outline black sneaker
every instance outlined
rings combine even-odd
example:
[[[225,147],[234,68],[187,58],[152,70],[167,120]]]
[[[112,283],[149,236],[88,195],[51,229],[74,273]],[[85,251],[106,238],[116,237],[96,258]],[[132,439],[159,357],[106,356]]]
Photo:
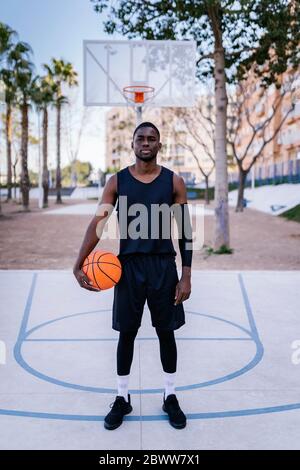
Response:
[[[182,411],[180,407],[177,399],[175,394],[170,394],[172,395],[168,395],[166,399],[164,395],[164,402],[162,407],[163,411],[167,413],[169,417],[169,421],[172,426],[177,429],[183,429],[186,425],[186,417]]]
[[[110,405],[112,409],[107,415],[104,420],[104,427],[109,430],[113,430],[117,428],[122,424],[124,415],[129,414],[132,410],[130,399],[130,394],[128,394],[128,403],[123,396],[116,396],[115,402]]]

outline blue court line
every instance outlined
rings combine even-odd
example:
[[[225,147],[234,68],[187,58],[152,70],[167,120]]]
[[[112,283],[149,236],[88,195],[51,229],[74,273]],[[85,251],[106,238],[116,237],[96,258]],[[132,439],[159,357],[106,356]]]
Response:
[[[22,342],[87,342],[91,341],[91,342],[114,341],[118,341],[118,338],[82,338],[84,339],[78,338],[36,338],[32,339],[26,339]],[[233,337],[176,337],[176,341],[209,341],[253,341],[253,338]],[[158,341],[158,337],[137,337],[135,341],[144,341],[151,340]]]
[[[273,413],[289,411],[300,409],[300,403],[296,403],[292,404],[282,405],[268,407],[243,409],[237,410],[215,412],[191,413],[186,413],[187,420],[198,419],[209,419],[230,418],[246,416],[259,415]],[[12,416],[43,419],[74,421],[89,421],[91,422],[104,421],[105,416],[95,415],[82,415],[70,414],[48,413],[28,411],[8,410],[0,409],[0,415]],[[124,417],[124,421],[164,421],[169,419],[165,414],[163,415],[128,415]]]
[[[208,419],[246,416],[295,410],[300,408],[300,403],[281,405],[277,406],[247,409],[202,413],[193,413],[187,414],[187,419]],[[53,419],[77,421],[103,421],[105,416],[89,415],[77,415],[53,413],[44,413],[29,411],[8,410],[0,409],[0,414],[8,416],[28,417],[35,418]],[[251,335],[258,347],[256,352],[261,356],[259,360],[261,360],[263,353],[263,347],[258,335],[248,296],[244,284],[243,279],[241,274],[239,274],[239,280],[251,330]],[[36,285],[37,273],[35,273],[33,279],[28,298],[26,304],[20,330],[15,348],[15,356],[17,361],[18,349],[17,345],[25,340],[29,333],[25,333],[30,311],[35,285]],[[133,421],[160,421],[167,420],[167,415],[146,415],[144,416],[126,416],[124,420]],[[243,330],[245,328],[239,327]],[[31,332],[36,329],[35,327]]]
[[[25,334],[30,312],[33,299],[33,295],[36,287],[37,278],[38,274],[34,272],[27,300],[25,306],[24,313],[20,328],[19,333],[17,340],[17,342],[22,341],[23,338]]]
[[[25,369],[29,373],[42,380],[61,386],[77,390],[98,393],[111,393],[116,394],[117,390],[114,388],[95,387],[66,382],[47,375],[30,366],[24,359],[22,355],[21,348],[24,343],[21,341],[16,344],[15,351],[15,358],[19,365]],[[189,390],[207,387],[227,381],[237,377],[246,373],[259,363],[263,355],[263,349],[258,343],[254,342],[256,346],[256,351],[255,355],[251,361],[240,369],[236,370],[229,374],[205,382],[176,387],[177,391]],[[144,394],[163,393],[163,388],[153,389],[130,389],[130,394]]]
[[[47,321],[32,328],[26,333],[26,329],[33,297],[32,293],[36,283],[36,278],[34,278],[32,289],[29,296],[26,304],[24,318],[27,320],[22,322],[22,324],[19,337],[14,350],[15,358],[21,367],[29,373],[42,380],[67,388],[96,393],[117,393],[117,388],[92,387],[63,381],[47,375],[30,366],[25,360],[21,352],[24,341],[29,339],[29,335],[47,325],[67,319],[92,313],[100,313],[98,311],[82,312],[69,315],[65,315],[61,317]],[[263,355],[263,347],[257,336],[252,338],[251,331],[234,322],[221,318],[215,315],[201,314],[199,312],[187,311],[187,313],[201,316],[228,324],[241,330],[253,340],[256,346],[256,353],[252,360],[242,368],[231,373],[205,382],[176,387],[176,391],[182,391],[201,388],[221,383],[235,378],[247,372],[257,365],[260,361]],[[164,393],[162,388],[156,389],[130,389],[130,394],[145,394]],[[100,312],[104,312],[108,310],[101,310]]]
[[[83,315],[99,313],[108,311],[107,309],[85,312],[81,312],[69,315],[65,315],[61,317],[44,322],[38,325],[26,332],[26,330],[33,298],[33,293],[36,285],[37,273],[35,273],[27,302],[25,307],[24,316],[21,326],[20,333],[14,351],[16,361],[29,373],[37,377],[42,380],[61,386],[78,390],[99,393],[117,393],[116,389],[85,386],[78,384],[69,383],[44,374],[30,366],[24,359],[21,352],[22,346],[24,341],[29,339],[29,336],[35,331],[42,328],[47,325],[67,319]],[[192,384],[185,386],[177,387],[176,390],[187,390],[206,387],[230,380],[249,371],[251,368],[255,367],[262,357],[263,353],[263,349],[261,344],[256,337],[256,353],[254,358],[244,367],[232,373],[216,379],[201,383]],[[201,316],[228,324],[242,330],[251,340],[251,332],[240,325],[233,322],[214,315],[202,314],[190,311],[188,313]],[[130,390],[131,394],[162,393],[163,388],[158,389]]]
[[[25,327],[24,332],[23,341],[35,331],[56,322],[60,321],[74,317],[85,315],[96,314],[100,314],[98,313],[104,312],[111,311],[107,309],[98,309],[100,310],[95,310],[84,312],[80,312],[73,314],[66,315],[41,323],[25,332],[26,328],[26,324]]]
[[[252,334],[250,335],[253,337],[260,342],[260,341],[256,325],[252,311],[250,304],[250,303],[246,289],[244,283],[243,278],[241,273],[238,273],[238,278],[245,306]]]
[[[22,338],[23,342],[34,332],[44,327],[54,323],[58,322],[75,317],[86,315],[103,313],[108,311],[111,312],[111,309],[101,309],[99,310],[94,310],[86,312],[79,312],[72,314],[66,315],[41,323],[30,329],[26,333],[26,326],[27,322],[26,322]],[[208,318],[217,320],[235,327],[246,333],[247,337],[252,337],[252,332],[238,324],[233,322],[229,320],[226,320],[217,316],[209,314],[201,313],[190,311],[185,312],[195,315],[200,315]]]

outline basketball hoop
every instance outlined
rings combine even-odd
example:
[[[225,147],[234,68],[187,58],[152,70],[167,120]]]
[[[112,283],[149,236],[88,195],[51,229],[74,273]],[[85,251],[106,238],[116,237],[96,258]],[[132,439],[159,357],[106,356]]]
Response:
[[[153,98],[154,94],[154,87],[143,85],[135,85],[131,86],[127,86],[123,88],[123,94],[128,103],[130,103],[134,104],[138,106],[142,106],[145,103]]]
[[[154,96],[154,87],[149,86],[145,85],[133,85],[131,86],[127,86],[123,88],[123,95],[129,105],[135,105],[136,113],[136,124],[139,125],[142,121],[142,110],[144,103],[150,101]]]

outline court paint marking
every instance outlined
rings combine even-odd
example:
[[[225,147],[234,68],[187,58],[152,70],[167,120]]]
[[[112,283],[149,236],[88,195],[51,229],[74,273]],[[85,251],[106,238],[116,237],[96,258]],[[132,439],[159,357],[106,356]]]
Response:
[[[106,312],[108,309],[88,312],[82,312],[64,316],[44,322],[32,328],[26,332],[27,325],[29,320],[32,301],[37,281],[37,273],[35,273],[27,302],[25,307],[24,316],[17,342],[14,351],[15,359],[21,367],[29,373],[42,380],[67,388],[84,391],[98,393],[107,393],[116,394],[117,390],[114,388],[94,387],[66,382],[47,375],[30,366],[25,360],[22,355],[22,344],[27,341],[30,335],[37,330],[54,323],[74,317],[102,312]],[[234,379],[240,375],[246,373],[258,364],[262,358],[263,354],[263,348],[258,336],[254,321],[252,317],[249,300],[246,306],[249,321],[250,331],[238,324],[214,315],[200,314],[198,312],[186,311],[188,313],[201,316],[228,324],[239,329],[247,335],[246,338],[254,341],[256,348],[256,352],[254,358],[242,368],[224,376],[205,382],[176,387],[176,390],[183,391],[201,388],[217,384]],[[162,388],[155,389],[130,389],[130,393],[135,394],[143,394],[164,393]],[[116,341],[118,338],[109,338],[108,340]],[[200,338],[193,338],[194,341]]]
[[[246,416],[272,413],[295,410],[300,408],[300,402],[290,404],[259,408],[212,412],[206,413],[187,413],[187,419],[211,419]],[[82,415],[38,412],[28,411],[0,409],[0,414],[8,416],[29,417],[43,419],[50,419],[76,421],[103,421],[105,416],[93,415]],[[251,331],[249,340],[254,340],[257,348],[256,354],[252,361],[245,367],[247,372],[254,367],[263,358],[263,346],[259,338],[249,299],[241,272],[238,276]],[[18,363],[27,370],[25,362],[20,354],[20,349],[23,341],[28,341],[28,335],[36,329],[41,327],[41,325],[30,330],[26,334],[26,328],[28,321],[38,274],[34,272],[32,282],[25,308],[20,330],[15,349],[15,357]],[[160,421],[168,419],[166,415],[151,415],[137,416],[131,415],[124,418],[129,421]],[[215,319],[226,322],[238,327],[242,330],[249,334],[249,331],[240,326],[226,320],[215,317]],[[229,374],[226,380],[232,379],[233,374]],[[91,313],[86,312],[72,315],[81,315]],[[58,320],[53,320],[46,323],[48,324]],[[238,340],[243,340],[246,338],[238,338]],[[183,387],[180,389],[187,389]]]

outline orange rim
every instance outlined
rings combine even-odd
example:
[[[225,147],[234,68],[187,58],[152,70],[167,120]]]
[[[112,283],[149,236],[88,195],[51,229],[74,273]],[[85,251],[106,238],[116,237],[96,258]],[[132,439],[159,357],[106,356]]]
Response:
[[[154,93],[154,87],[144,85],[136,86],[132,85],[134,86],[127,86],[123,88],[123,92],[124,96],[127,100],[128,101],[137,104],[142,104],[152,98]]]

